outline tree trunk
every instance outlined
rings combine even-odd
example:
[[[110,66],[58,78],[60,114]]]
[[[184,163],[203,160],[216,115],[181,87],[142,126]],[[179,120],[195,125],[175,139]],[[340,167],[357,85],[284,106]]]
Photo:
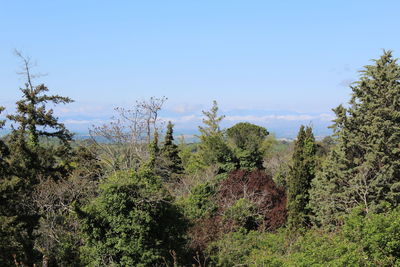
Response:
[[[49,259],[47,255],[43,255],[43,260],[42,267],[48,267]]]

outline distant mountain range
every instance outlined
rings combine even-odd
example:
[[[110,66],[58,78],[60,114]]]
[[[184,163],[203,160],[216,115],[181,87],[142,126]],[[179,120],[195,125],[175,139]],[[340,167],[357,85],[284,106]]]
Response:
[[[230,110],[220,112],[226,116],[220,125],[224,128],[230,127],[239,122],[245,121],[266,127],[269,132],[274,133],[277,138],[282,138],[295,139],[300,125],[309,125],[313,127],[314,135],[320,137],[328,136],[332,133],[328,126],[330,126],[334,117],[332,113],[302,113],[290,111],[251,110],[240,109],[236,110]],[[202,124],[203,115],[199,109],[197,112],[185,113],[175,112],[167,109],[160,114],[160,118],[166,121],[172,121],[175,126],[175,136],[185,135],[185,139],[195,140],[195,137],[198,133],[198,126]],[[67,116],[70,114],[64,114],[59,118],[70,130],[76,133],[76,138],[81,139],[87,138],[89,130],[94,125],[99,125],[110,122],[111,114],[102,114],[99,116],[92,114],[76,115],[76,113],[72,116]],[[3,136],[9,132],[6,128],[0,131]]]

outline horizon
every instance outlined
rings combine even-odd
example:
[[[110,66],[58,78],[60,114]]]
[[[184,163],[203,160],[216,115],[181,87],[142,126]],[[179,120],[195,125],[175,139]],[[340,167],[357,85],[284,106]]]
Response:
[[[20,63],[11,51],[18,49],[38,63],[33,72],[49,73],[36,81],[45,83],[53,94],[71,97],[76,103],[56,107],[55,112],[71,131],[86,132],[90,126],[108,122],[113,115],[115,106],[129,108],[135,101],[164,96],[169,97],[161,116],[174,122],[177,132],[186,133],[196,131],[201,122],[201,111],[209,108],[213,100],[217,100],[222,114],[228,115],[223,126],[229,126],[243,120],[263,126],[281,138],[294,138],[300,124],[312,125],[319,135],[330,135],[328,127],[333,116],[331,109],[341,104],[347,104],[351,90],[348,86],[359,78],[358,71],[372,59],[379,57],[383,49],[392,49],[396,57],[400,37],[391,33],[400,26],[396,12],[400,3],[393,1],[376,2],[370,1],[337,1],[330,3],[289,1],[284,3],[225,1],[204,1],[200,3],[176,1],[166,3],[161,1],[142,3],[112,3],[97,1],[58,3],[41,1],[36,2],[6,2],[0,12],[0,26],[3,34],[0,38],[0,74],[2,95],[0,105],[7,107],[3,115],[13,113],[23,82],[17,74]],[[371,38],[373,34],[380,38]]]

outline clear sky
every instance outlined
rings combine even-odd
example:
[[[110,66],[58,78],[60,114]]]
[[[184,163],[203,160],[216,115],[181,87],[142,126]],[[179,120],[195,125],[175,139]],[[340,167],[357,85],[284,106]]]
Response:
[[[381,54],[382,49],[393,49],[395,56],[400,56],[400,1],[337,0],[333,1],[253,1],[249,0],[205,1],[105,1],[95,0],[43,1],[12,1],[0,0],[0,104],[10,108],[20,95],[18,89],[23,82],[16,74],[19,63],[12,51],[17,48],[38,61],[38,71],[49,74],[41,79],[53,92],[73,98],[77,103],[61,111],[60,117],[69,118],[71,124],[79,124],[79,119],[96,121],[109,115],[114,106],[129,106],[137,100],[145,99],[151,96],[165,96],[169,98],[166,108],[172,112],[188,117],[208,107],[213,99],[217,100],[224,111],[239,117],[237,110],[247,110],[246,116],[265,117],[293,113],[325,115],[334,107],[348,100],[350,92],[348,84],[358,78],[357,71]]]

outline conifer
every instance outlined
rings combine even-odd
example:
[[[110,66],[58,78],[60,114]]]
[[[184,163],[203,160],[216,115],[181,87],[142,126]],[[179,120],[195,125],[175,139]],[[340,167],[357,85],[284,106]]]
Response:
[[[341,224],[340,215],[348,213],[356,206],[362,206],[365,212],[378,212],[388,204],[396,206],[400,201],[400,67],[390,51],[385,51],[379,59],[375,60],[373,65],[367,65],[361,72],[360,80],[352,84],[352,96],[347,109],[341,105],[334,110],[336,117],[333,127],[338,145],[332,152],[314,182],[312,192],[312,206],[318,222],[324,224]]]
[[[309,197],[309,191],[311,186],[311,182],[315,176],[315,162],[316,146],[311,127],[306,128],[302,125],[300,128],[295,144],[294,151],[292,158],[292,167],[291,167],[288,179],[288,225],[290,229],[295,230],[307,226],[309,223],[309,219],[310,211],[308,207]]]
[[[234,157],[233,153],[228,146],[225,139],[225,132],[221,130],[220,125],[225,116],[223,115],[220,116],[218,112],[219,110],[217,102],[213,100],[213,105],[210,111],[203,111],[204,118],[203,122],[206,126],[199,126],[199,130],[201,134],[199,137],[200,141],[199,148],[199,157],[202,165],[206,166],[217,165],[219,172],[230,171],[236,169],[236,163],[234,163]]]
[[[178,146],[174,143],[173,130],[173,125],[170,121],[167,126],[167,131],[165,137],[164,144],[161,150],[161,153],[164,158],[166,162],[165,166],[167,169],[170,175],[168,176],[173,176],[177,175],[182,174],[183,170],[182,161],[179,155],[179,151]]]
[[[9,174],[2,181],[0,188],[2,196],[7,200],[3,203],[0,216],[3,221],[9,221],[12,226],[8,230],[12,235],[13,252],[16,256],[15,260],[25,266],[32,266],[41,255],[35,248],[35,242],[40,216],[38,209],[33,200],[36,186],[41,180],[52,179],[56,180],[67,176],[70,169],[69,159],[73,154],[69,143],[72,139],[72,135],[58,119],[53,114],[53,110],[46,107],[47,104],[64,104],[72,102],[71,98],[45,94],[49,89],[43,84],[33,85],[33,76],[30,71],[31,66],[29,59],[16,52],[23,62],[23,74],[26,79],[25,87],[20,89],[22,93],[22,99],[16,103],[16,114],[6,116],[12,123],[12,131],[7,139],[10,152],[8,159],[9,167]]]

